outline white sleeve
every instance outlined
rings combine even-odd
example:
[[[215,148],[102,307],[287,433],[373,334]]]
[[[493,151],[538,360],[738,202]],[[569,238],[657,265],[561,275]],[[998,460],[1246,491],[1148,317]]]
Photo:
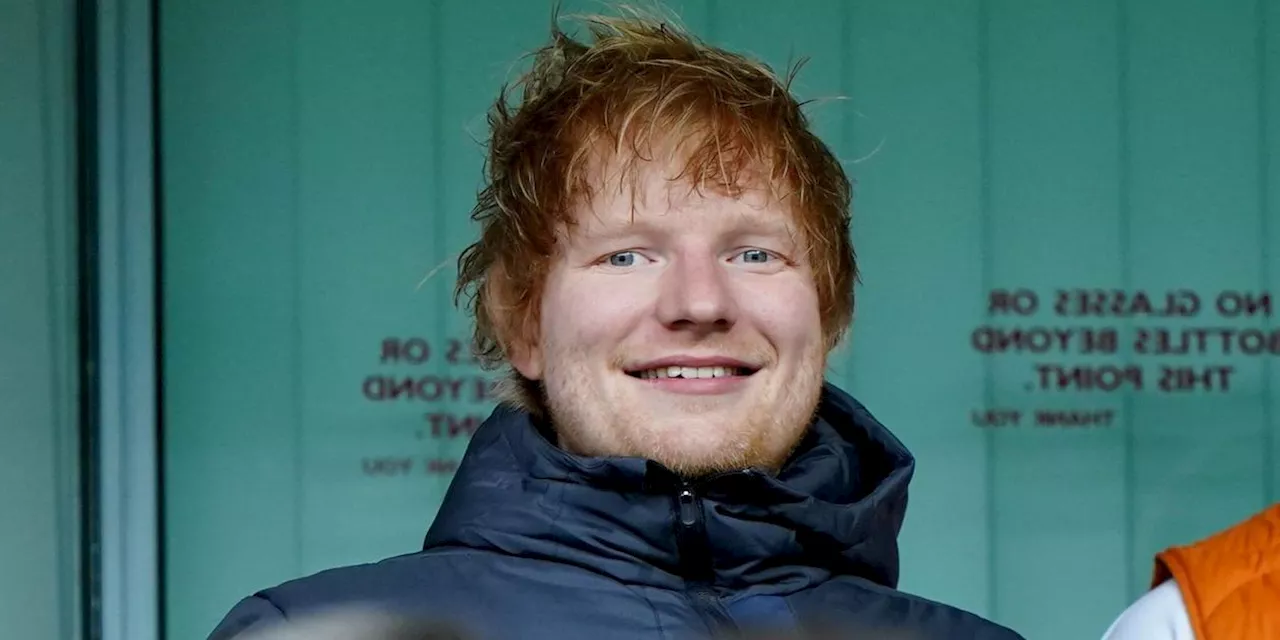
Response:
[[[1123,612],[1103,636],[1103,640],[1195,640],[1188,615],[1179,589],[1175,581],[1169,580],[1144,595]]]

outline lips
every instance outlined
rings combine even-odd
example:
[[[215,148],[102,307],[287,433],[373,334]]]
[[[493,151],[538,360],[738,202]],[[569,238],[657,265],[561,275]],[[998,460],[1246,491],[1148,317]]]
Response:
[[[721,357],[681,357],[677,356],[650,361],[627,368],[626,372],[633,377],[644,379],[710,379],[748,376],[756,372],[758,368],[740,360]]]
[[[676,378],[695,379],[718,378],[749,375],[748,370],[744,368],[716,366],[712,367],[692,367],[676,365],[646,369],[631,373],[631,375],[644,379]]]

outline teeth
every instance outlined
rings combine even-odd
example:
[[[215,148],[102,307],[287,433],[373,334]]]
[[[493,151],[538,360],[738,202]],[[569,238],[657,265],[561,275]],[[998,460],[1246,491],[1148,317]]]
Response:
[[[673,366],[661,367],[640,372],[639,376],[643,379],[676,378],[695,379],[714,378],[740,375],[741,371],[737,368],[717,366],[707,367],[689,367],[674,365]]]

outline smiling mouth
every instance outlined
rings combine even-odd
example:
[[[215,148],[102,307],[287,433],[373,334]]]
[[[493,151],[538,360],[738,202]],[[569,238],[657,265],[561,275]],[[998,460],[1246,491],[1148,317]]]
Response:
[[[627,375],[644,380],[676,378],[681,379],[703,379],[745,377],[754,374],[757,370],[744,367],[704,366],[695,367],[675,365],[650,368],[641,370],[627,371]]]

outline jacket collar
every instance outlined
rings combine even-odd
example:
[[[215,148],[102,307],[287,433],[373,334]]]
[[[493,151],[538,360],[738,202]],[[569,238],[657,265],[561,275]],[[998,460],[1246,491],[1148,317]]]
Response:
[[[690,579],[691,555],[677,533],[680,508],[677,494],[686,487],[697,494],[712,583],[721,589],[775,592],[799,589],[837,574],[853,574],[893,588],[898,580],[897,536],[903,522],[914,461],[906,448],[857,401],[828,383],[824,388],[817,416],[793,456],[776,476],[745,470],[686,483],[656,464],[637,458],[589,458],[572,455],[556,447],[529,415],[502,406],[477,430],[425,540],[425,548],[458,546],[579,565],[626,583],[678,589]]]

